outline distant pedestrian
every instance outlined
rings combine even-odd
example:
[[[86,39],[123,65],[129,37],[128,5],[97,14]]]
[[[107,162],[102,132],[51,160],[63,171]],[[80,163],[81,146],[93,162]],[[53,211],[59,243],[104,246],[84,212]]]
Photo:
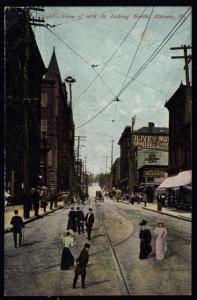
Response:
[[[74,207],[71,207],[71,209],[68,215],[69,220],[68,218],[67,230],[72,229],[75,233],[76,231],[76,212],[74,211]]]
[[[53,188],[49,193],[50,208],[51,211],[53,209],[53,205],[55,200],[55,194]]]
[[[135,196],[133,192],[132,192],[130,196],[130,203],[133,204],[134,204],[135,200]]]
[[[48,197],[47,188],[43,188],[42,192],[41,193],[41,206],[44,210],[45,213],[46,211],[46,207],[48,204]]]
[[[74,265],[74,258],[70,250],[70,247],[72,247],[76,245],[74,241],[73,234],[74,234],[72,230],[68,230],[64,235],[63,240],[64,247],[62,252],[61,261],[61,270],[66,270],[72,268]]]
[[[17,234],[19,234],[19,247],[22,246],[22,231],[25,226],[25,225],[21,216],[18,216],[18,210],[14,210],[14,215],[11,220],[10,224],[13,225],[13,229],[14,245],[16,249],[17,247]]]
[[[152,250],[152,248],[150,244],[152,238],[150,230],[146,227],[147,222],[148,221],[144,220],[138,225],[142,226],[142,230],[141,228],[139,235],[140,241],[140,251],[139,258],[142,259],[147,259]]]
[[[86,243],[78,258],[77,259],[77,265],[75,269],[75,275],[73,281],[73,289],[77,288],[76,287],[76,285],[78,278],[78,276],[81,275],[81,283],[83,290],[85,287],[85,283],[86,271],[86,267],[88,263],[89,259],[89,256],[90,244]]]
[[[158,224],[155,229],[154,231],[156,238],[156,260],[163,260],[164,258],[165,253],[167,250],[167,244],[166,240],[167,232],[166,228],[164,226],[164,222],[162,220],[158,220],[157,223]]]
[[[91,233],[94,221],[94,214],[92,213],[93,209],[91,208],[89,208],[89,212],[86,214],[85,219],[85,223],[88,236],[88,240],[92,239],[91,238]]]
[[[35,216],[38,216],[39,207],[39,203],[40,197],[39,192],[37,188],[33,189],[32,190],[32,198],[33,206],[35,214]]]
[[[30,211],[32,207],[32,197],[31,192],[28,188],[24,193],[22,197],[23,199],[23,208],[24,210],[23,215],[25,219],[29,219],[30,217]]]
[[[84,235],[84,214],[82,210],[80,210],[80,207],[77,207],[76,216],[76,222],[78,234],[79,234],[83,233]]]

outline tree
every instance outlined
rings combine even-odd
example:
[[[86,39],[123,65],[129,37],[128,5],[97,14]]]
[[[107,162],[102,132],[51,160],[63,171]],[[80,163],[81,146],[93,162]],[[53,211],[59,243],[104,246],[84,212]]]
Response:
[[[102,188],[107,185],[108,185],[109,180],[110,178],[110,174],[106,173],[100,173],[96,175],[95,178],[95,182],[98,182],[99,186]]]

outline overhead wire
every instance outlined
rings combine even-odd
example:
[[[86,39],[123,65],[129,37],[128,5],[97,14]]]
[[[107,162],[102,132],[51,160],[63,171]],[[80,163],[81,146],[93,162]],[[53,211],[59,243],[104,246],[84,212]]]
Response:
[[[168,42],[176,32],[183,24],[187,19],[190,15],[191,13],[185,17],[185,16],[189,9],[188,9],[183,16],[175,25],[170,31],[167,35],[159,45],[153,52],[146,61],[139,69],[135,74],[127,83],[120,91],[117,96],[119,97],[131,84],[141,73],[149,64],[158,54],[162,49]],[[183,19],[182,23],[176,29],[176,26],[180,23],[182,19]],[[174,29],[174,33],[173,31]]]
[[[72,51],[84,61],[84,63],[85,63],[98,75],[95,77],[99,77],[104,84],[110,92],[114,97],[114,93],[110,87],[106,82],[101,76],[92,66],[87,60],[88,59],[86,59],[70,46],[69,47],[68,43],[63,40],[60,36],[55,33],[50,29],[47,26],[46,28],[63,43]]]
[[[83,94],[87,92],[87,91],[90,87],[95,81],[98,77],[104,70],[115,55],[125,41],[133,30],[138,22],[139,22],[140,18],[138,18],[136,22],[133,25],[130,30],[123,39],[119,45],[112,54],[110,58],[107,61],[100,71],[94,79],[92,80],[84,91],[74,99],[75,101],[79,99]],[[147,7],[143,10],[142,14],[144,13],[147,8]]]
[[[179,20],[173,27],[167,35],[159,45],[153,52],[146,61],[139,69],[135,74],[119,92],[117,96],[118,97],[123,93],[140,74],[149,64],[158,54],[161,50],[167,43],[176,32],[183,24],[187,19],[190,15],[191,13],[185,17],[190,8],[189,8]],[[104,111],[114,100],[113,98],[105,107],[94,116],[90,119],[76,128],[80,128],[86,125],[92,121]],[[183,21],[176,29],[176,27],[183,19]],[[173,32],[174,28],[176,30]],[[163,44],[164,40],[166,42]]]
[[[154,7],[153,7],[149,18],[148,19],[142,34],[141,37],[141,38],[134,54],[133,58],[129,67],[126,75],[122,84],[121,90],[123,88],[126,81],[130,72],[132,66],[134,62],[137,55],[139,49],[141,45],[143,38],[148,27],[148,25],[151,19],[154,9]]]

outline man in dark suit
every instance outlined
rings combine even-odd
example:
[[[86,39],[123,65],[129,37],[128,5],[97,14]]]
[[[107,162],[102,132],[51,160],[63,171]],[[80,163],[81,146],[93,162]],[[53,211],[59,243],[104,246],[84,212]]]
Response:
[[[14,245],[16,249],[17,247],[17,234],[19,234],[19,247],[22,246],[22,228],[26,227],[25,226],[23,221],[22,218],[23,217],[18,216],[18,210],[14,210],[15,217],[14,215],[12,218],[10,224],[13,225],[13,229]]]
[[[76,216],[76,222],[78,234],[81,234],[81,232],[84,233],[84,214],[82,210],[80,210],[80,207],[77,207]]]
[[[91,208],[89,208],[89,212],[86,214],[85,219],[85,223],[87,231],[88,236],[88,240],[92,239],[91,238],[91,233],[94,221],[94,214],[92,213],[93,209]]]
[[[73,289],[77,288],[76,287],[76,285],[78,278],[78,276],[81,275],[81,284],[83,289],[85,288],[85,284],[86,268],[87,265],[89,260],[89,256],[90,244],[86,243],[78,258],[77,259],[77,265],[75,269],[75,275],[73,281]]]

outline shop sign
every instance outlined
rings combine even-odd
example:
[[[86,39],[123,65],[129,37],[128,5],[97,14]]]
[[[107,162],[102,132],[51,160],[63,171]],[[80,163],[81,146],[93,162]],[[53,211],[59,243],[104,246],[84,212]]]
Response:
[[[168,136],[154,135],[148,135],[138,134],[134,134],[133,136],[133,140],[134,146],[136,146],[144,148],[155,148],[164,149],[168,150],[169,141],[169,137]]]

